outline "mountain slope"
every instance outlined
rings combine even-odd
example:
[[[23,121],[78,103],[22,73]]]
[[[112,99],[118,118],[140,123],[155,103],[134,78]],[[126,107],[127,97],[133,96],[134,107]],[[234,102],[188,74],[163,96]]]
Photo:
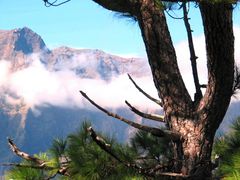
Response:
[[[11,162],[15,157],[8,148],[7,144],[6,137],[11,137],[21,148],[30,153],[36,153],[40,151],[45,151],[50,145],[53,138],[61,137],[65,137],[71,132],[75,130],[85,120],[91,120],[96,129],[107,132],[121,141],[126,141],[130,132],[129,127],[122,123],[117,121],[94,109],[85,103],[81,101],[82,106],[74,105],[70,105],[73,100],[69,94],[66,99],[61,100],[62,95],[56,93],[65,93],[74,94],[74,92],[66,86],[75,86],[78,82],[83,83],[93,80],[107,86],[118,77],[123,75],[127,77],[125,73],[129,73],[137,77],[142,77],[146,75],[150,75],[150,71],[144,60],[137,58],[124,58],[106,53],[100,50],[81,49],[77,49],[66,47],[60,47],[52,50],[48,49],[41,37],[37,34],[25,26],[23,29],[5,30],[0,30],[0,68],[7,72],[3,73],[4,78],[0,78],[0,127],[1,131],[0,142],[0,162]],[[51,86],[60,82],[63,84],[51,93],[51,87],[43,87],[45,91],[38,92],[38,85],[41,89],[41,83],[45,86],[44,82],[52,78],[54,83],[46,84]],[[128,117],[130,119],[137,119],[132,113],[127,113],[126,109],[120,107],[112,110]],[[66,77],[70,74],[76,82],[69,85],[68,82],[72,80]],[[44,101],[45,97],[43,93],[50,93],[48,102]],[[34,102],[40,101],[36,103],[28,103],[33,101],[27,99],[34,93]],[[22,96],[21,92],[25,90],[26,84],[29,89],[27,93]],[[63,106],[52,101],[60,102],[65,101]],[[90,87],[95,88],[100,88],[93,83]],[[80,93],[73,97],[81,99]],[[62,88],[67,90],[62,92]],[[46,79],[42,79],[45,75]],[[28,81],[30,79],[35,81]]]

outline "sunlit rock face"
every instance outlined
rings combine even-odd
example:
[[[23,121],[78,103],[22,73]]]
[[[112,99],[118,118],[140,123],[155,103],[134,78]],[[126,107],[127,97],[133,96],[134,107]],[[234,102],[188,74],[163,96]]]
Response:
[[[49,52],[44,42],[41,37],[30,29],[26,27],[22,28],[20,28],[12,30],[0,30],[0,59],[4,59],[10,61],[12,66],[12,70],[17,70],[21,68],[26,67],[27,64],[30,64],[26,60],[28,56],[34,53],[44,52],[45,53]]]

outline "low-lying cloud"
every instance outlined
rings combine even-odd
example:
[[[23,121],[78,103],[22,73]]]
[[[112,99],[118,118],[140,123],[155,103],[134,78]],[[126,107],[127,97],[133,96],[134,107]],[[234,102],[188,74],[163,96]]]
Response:
[[[11,73],[11,66],[10,61],[4,60],[0,60],[0,90],[4,90],[8,89],[8,91],[17,96],[23,98],[25,103],[32,108],[49,105],[66,107],[71,108],[88,108],[95,109],[80,95],[79,90],[82,90],[98,103],[103,106],[109,108],[115,108],[126,107],[124,101],[127,100],[134,105],[143,109],[159,109],[159,107],[153,103],[140,93],[133,85],[128,78],[126,74],[115,76],[109,81],[102,80],[98,78],[94,79],[82,78],[75,74],[72,68],[71,64],[57,71],[49,70],[40,60],[38,56],[34,56],[34,59],[28,67]],[[194,86],[192,77],[187,40],[176,45],[177,56],[180,69],[186,85],[192,96],[194,92]],[[194,41],[197,57],[198,55],[198,67],[200,83],[205,84],[207,83],[206,54],[205,49],[204,36],[194,37]],[[134,78],[134,74],[133,77],[138,84],[148,93],[157,98],[158,96],[151,76],[145,76]],[[236,43],[235,41],[235,45],[240,44],[240,27],[234,27]],[[235,56],[238,63],[240,59],[240,54],[236,51]]]
[[[1,77],[5,77],[0,80],[0,87],[7,87],[9,92],[13,93],[18,97],[22,97],[25,103],[32,107],[51,105],[56,106],[61,106],[71,108],[91,108],[92,106],[84,100],[78,90],[82,90],[98,103],[105,107],[113,108],[117,108],[125,106],[124,100],[128,100],[134,104],[146,108],[157,108],[155,104],[150,102],[135,88],[128,78],[126,74],[114,77],[109,81],[98,79],[94,79],[82,78],[75,74],[75,72],[70,69],[64,68],[58,71],[49,71],[40,60],[36,58],[29,67],[23,69],[15,72],[10,72],[11,65],[9,61],[1,60],[0,63]],[[142,77],[135,79],[142,88],[157,98],[157,94],[152,81],[151,77]]]

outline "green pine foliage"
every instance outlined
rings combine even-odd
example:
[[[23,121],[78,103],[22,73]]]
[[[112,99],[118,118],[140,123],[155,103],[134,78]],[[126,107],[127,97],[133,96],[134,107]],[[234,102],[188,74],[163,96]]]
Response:
[[[6,173],[5,178],[8,180],[42,180],[46,178],[47,177],[49,177],[56,173],[57,169],[56,170],[46,171],[42,169],[31,168],[27,167],[13,167],[11,170]],[[39,155],[35,155],[35,157],[39,158],[48,162],[47,166],[54,167],[56,162],[52,159],[49,159],[49,157],[47,153],[40,153]],[[21,165],[31,166],[35,166],[35,164],[31,162],[24,160],[21,163]]]
[[[57,171],[62,163],[69,163],[69,171],[71,177],[56,176],[59,179],[67,179],[86,180],[115,179],[121,179],[125,180],[132,179],[141,180],[142,178],[135,171],[130,168],[126,167],[123,163],[119,163],[116,159],[104,151],[93,141],[86,129],[92,125],[88,122],[84,122],[78,131],[68,136],[67,139],[55,139],[53,142],[51,147],[47,153],[40,153],[37,157],[41,159],[46,161],[48,166],[53,167],[52,171],[39,169],[19,167],[13,167],[6,175],[6,179],[46,179],[54,175]],[[134,163],[133,162],[137,155],[136,151],[131,147],[127,145],[123,145],[116,142],[113,138],[109,138],[105,136],[98,133],[102,138],[103,136],[106,143],[111,144],[112,151],[124,162]],[[25,160],[20,164],[25,165],[35,165]]]
[[[83,176],[89,179],[113,179],[117,177],[123,179],[129,176],[134,176],[134,172],[130,169],[126,167],[100,148],[91,138],[86,130],[89,126],[91,125],[85,122],[77,133],[69,135],[68,140],[69,144],[68,153],[69,157],[72,161],[70,170],[73,177]],[[124,160],[130,161],[134,156],[130,148],[119,144],[113,139],[105,137],[104,139],[108,144],[111,144],[112,150],[118,157]]]
[[[215,141],[213,154],[215,155],[219,155],[220,159],[219,166],[217,170],[217,175],[227,180],[236,180],[240,179],[240,116],[233,125],[232,125],[230,133],[224,136],[219,138]]]
[[[127,168],[124,163],[120,163],[113,157],[104,151],[93,141],[86,129],[92,125],[88,122],[84,122],[77,132],[71,134],[65,139],[55,139],[53,142],[51,147],[47,153],[41,153],[35,156],[47,162],[47,166],[52,167],[52,170],[47,170],[25,167],[14,167],[6,173],[6,179],[33,179],[35,180],[46,179],[54,175],[62,164],[65,163],[69,164],[69,173],[72,177],[67,177],[58,175],[57,179],[69,180],[73,179],[80,180],[120,179],[127,180],[141,180],[145,178],[131,168]],[[105,142],[111,145],[112,152],[124,162],[133,163],[140,167],[144,168],[153,167],[159,164],[166,165],[172,160],[173,155],[171,142],[163,138],[159,138],[142,131],[137,131],[134,136],[130,139],[129,143],[124,145],[118,143],[113,139],[98,133],[99,136],[103,137]],[[219,155],[220,159],[219,166],[216,171],[216,177],[220,177],[227,180],[235,180],[240,179],[240,118],[238,118],[236,122],[232,125],[230,133],[221,137],[216,139],[213,150],[213,156]],[[20,163],[23,165],[35,166],[33,163],[24,160]],[[169,171],[172,169],[164,169]]]
[[[170,160],[171,160],[173,156],[172,147],[170,141],[164,138],[159,138],[148,133],[143,131],[138,131],[135,135],[131,140],[131,147],[133,147],[139,156],[143,158],[145,162],[140,166],[147,166],[145,167],[153,166],[159,164],[168,164]]]

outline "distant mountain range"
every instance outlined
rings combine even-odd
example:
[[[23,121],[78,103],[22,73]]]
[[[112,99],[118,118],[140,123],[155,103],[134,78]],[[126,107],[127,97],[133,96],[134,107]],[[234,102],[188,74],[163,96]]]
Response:
[[[0,162],[10,162],[14,156],[7,146],[6,137],[12,137],[21,148],[30,153],[36,153],[40,151],[45,151],[50,145],[53,138],[64,137],[78,128],[83,120],[90,120],[97,129],[108,133],[116,137],[121,141],[125,141],[130,133],[129,127],[122,123],[118,122],[98,111],[82,108],[65,107],[49,104],[41,104],[33,109],[30,104],[26,103],[25,99],[19,95],[9,87],[12,84],[8,82],[3,83],[0,79],[0,91],[2,95],[0,97]],[[17,73],[31,67],[34,62],[39,60],[40,62],[48,72],[62,72],[69,71],[79,78],[100,80],[107,82],[113,78],[124,74],[129,73],[136,77],[140,77],[150,73],[145,61],[138,58],[124,58],[106,53],[100,50],[82,49],[75,49],[67,47],[60,47],[52,50],[48,49],[41,37],[30,29],[26,27],[12,30],[0,30],[0,65],[8,63],[9,72],[3,75],[8,76],[15,73],[18,79],[19,74]],[[136,116],[121,107],[114,111],[121,113],[129,118],[136,119]],[[17,91],[23,88],[20,83]]]
[[[15,157],[9,149],[7,145],[6,137],[10,137],[14,139],[18,146],[30,153],[36,153],[48,149],[53,138],[64,138],[71,132],[75,131],[84,120],[90,120],[96,129],[115,136],[120,141],[126,141],[132,131],[128,126],[120,122],[116,121],[104,114],[91,108],[84,108],[84,106],[60,106],[48,102],[35,104],[34,106],[16,92],[21,90],[24,86],[20,83],[28,83],[17,80],[23,74],[17,73],[32,67],[35,61],[40,63],[39,67],[47,71],[47,75],[60,72],[61,78],[65,78],[65,74],[84,79],[100,80],[107,83],[114,78],[128,73],[138,78],[152,75],[145,60],[138,58],[125,58],[106,53],[100,50],[82,49],[76,49],[68,47],[61,47],[50,50],[46,45],[40,36],[27,27],[11,30],[0,30],[0,69],[4,71],[4,67],[9,70],[3,74],[7,79],[5,82],[4,77],[0,77],[0,130],[0,162],[11,162]],[[119,106],[115,111],[130,119],[136,120],[140,122],[145,121],[125,109]],[[233,103],[229,109],[226,119],[235,119],[239,114],[239,103]],[[220,130],[226,129],[228,125],[228,121],[225,120]],[[11,81],[19,82],[18,87],[12,87]],[[40,94],[41,100],[44,99],[44,95]],[[92,88],[98,89],[98,86],[93,85]],[[60,93],[66,93],[58,89]],[[35,86],[38,82],[35,83],[31,86]],[[28,93],[31,94],[31,87]],[[66,82],[70,79],[66,77]],[[45,87],[47,92],[49,87]],[[70,102],[71,100],[65,99]]]

